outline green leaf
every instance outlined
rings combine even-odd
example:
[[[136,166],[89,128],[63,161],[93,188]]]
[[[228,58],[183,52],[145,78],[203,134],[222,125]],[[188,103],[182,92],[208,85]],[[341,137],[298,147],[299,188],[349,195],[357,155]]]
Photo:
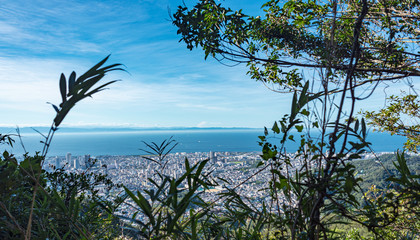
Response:
[[[66,90],[67,92],[66,85],[66,79],[63,73],[62,73],[60,77],[59,86],[60,87],[60,91],[62,99],[62,103],[60,105],[61,107],[63,103],[64,104],[65,101],[66,103]]]
[[[290,135],[288,138],[289,140],[294,141],[296,141],[294,139],[294,135]]]
[[[119,80],[114,80],[109,82],[105,84],[104,84],[93,90],[88,93],[85,93],[87,94],[85,95],[90,97],[94,94],[101,91],[105,90],[105,87],[109,85],[118,81]]]
[[[280,133],[280,130],[277,124],[277,122],[274,122],[274,124],[272,128],[272,131],[278,134]]]
[[[57,114],[58,113],[60,112],[59,108],[55,105],[49,102],[46,102],[49,104],[53,107]]]
[[[292,100],[291,112],[290,121],[291,122],[293,121],[295,116],[296,116],[298,111],[297,92],[294,92]]]
[[[69,96],[73,95],[73,90],[75,83],[76,73],[73,71],[70,76],[68,81],[69,83],[69,91],[67,96]]]
[[[367,135],[366,131],[367,127],[366,129],[366,124],[364,120],[364,118],[362,118],[361,122],[362,130],[361,128],[363,139],[366,139],[366,135]]]
[[[359,120],[357,119],[355,123],[354,130],[354,132],[357,132],[359,128]]]
[[[302,109],[301,112],[302,115],[309,116],[310,112],[309,113],[306,109]]]
[[[94,72],[98,72],[97,69],[101,66],[107,61],[110,56],[109,54],[107,57],[106,57],[102,60],[87,71],[87,72],[83,74],[77,79],[76,84],[83,82],[86,79],[90,77],[95,74],[97,74]]]
[[[137,196],[134,195],[129,189],[124,186],[123,188],[128,195],[136,204],[142,211],[152,222],[153,218],[151,205],[148,202],[143,196],[140,192],[137,192]]]

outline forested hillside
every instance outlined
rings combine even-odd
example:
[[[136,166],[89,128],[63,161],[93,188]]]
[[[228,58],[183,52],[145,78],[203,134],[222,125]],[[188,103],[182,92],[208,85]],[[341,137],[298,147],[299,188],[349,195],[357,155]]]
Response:
[[[379,156],[377,160],[376,158],[353,161],[357,171],[357,175],[364,179],[360,184],[362,188],[365,192],[369,190],[372,185],[376,185],[380,189],[387,189],[392,182],[386,179],[390,177],[399,174],[396,168],[393,163],[395,162],[396,158],[396,154],[385,154]],[[413,175],[420,175],[420,155],[406,155],[407,166],[410,170]]]

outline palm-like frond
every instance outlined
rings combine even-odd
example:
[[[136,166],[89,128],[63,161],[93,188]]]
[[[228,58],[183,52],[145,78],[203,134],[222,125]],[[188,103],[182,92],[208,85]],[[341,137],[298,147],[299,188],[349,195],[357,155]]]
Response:
[[[119,80],[113,80],[94,88],[93,88],[107,73],[111,71],[119,70],[126,71],[120,67],[123,64],[111,64],[111,65],[102,67],[108,59],[110,55],[109,55],[94,66],[85,73],[80,76],[76,79],[76,74],[74,71],[71,73],[67,83],[65,75],[61,73],[59,84],[62,101],[58,107],[52,103],[53,108],[56,110],[57,114],[54,120],[54,126],[57,127],[59,126],[65,117],[76,103],[87,97],[92,97],[92,95],[97,93],[105,89],[105,87]]]

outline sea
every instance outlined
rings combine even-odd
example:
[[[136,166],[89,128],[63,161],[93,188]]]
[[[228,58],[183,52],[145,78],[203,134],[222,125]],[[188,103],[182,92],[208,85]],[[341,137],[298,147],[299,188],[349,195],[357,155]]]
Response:
[[[95,156],[112,155],[142,155],[146,153],[141,149],[147,149],[145,143],[155,143],[159,145],[165,140],[171,138],[179,144],[171,152],[218,152],[260,152],[262,148],[259,144],[259,140],[258,136],[262,136],[264,133],[263,129],[198,129],[153,129],[149,130],[127,129],[122,130],[118,129],[67,129],[63,131],[58,130],[55,134],[48,155],[51,156],[65,156],[68,152],[74,156],[87,155]],[[41,151],[43,146],[42,142],[43,138],[39,133],[31,129],[21,130],[21,141],[15,136],[15,141],[13,149],[4,144],[0,145],[0,151],[6,150],[18,156],[27,152],[32,155],[37,151]],[[400,136],[392,136],[386,133],[370,132],[367,139],[372,143],[372,149],[376,152],[393,152],[402,148],[405,138]],[[290,141],[286,146],[288,152],[293,152],[297,150],[299,141],[295,142]],[[277,138],[270,138],[270,143],[277,144],[281,141]],[[12,134],[16,132],[10,130],[0,129],[1,133],[7,133]],[[42,129],[38,132],[47,133],[47,129]]]

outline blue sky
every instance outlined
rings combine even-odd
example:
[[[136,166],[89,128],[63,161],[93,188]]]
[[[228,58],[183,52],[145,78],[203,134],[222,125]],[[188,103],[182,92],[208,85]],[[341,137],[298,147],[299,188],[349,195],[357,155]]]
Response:
[[[169,20],[168,6],[173,12],[182,1],[61,1],[15,0],[2,2],[0,8],[0,109],[2,126],[29,126],[49,125],[54,115],[54,111],[46,102],[59,103],[58,79],[62,71],[67,77],[74,69],[79,75],[107,55],[112,54],[109,63],[123,63],[129,73],[114,73],[109,75],[107,79],[123,79],[106,90],[98,94],[92,99],[87,99],[76,106],[62,124],[69,126],[88,126],[191,127],[262,127],[281,117],[282,103],[289,97],[270,92],[263,86],[245,75],[246,70],[245,66],[229,68],[211,59],[205,60],[200,50],[188,51],[184,43],[179,43],[175,28]],[[236,8],[246,8],[258,12],[260,3],[245,4],[240,0],[224,2]],[[192,6],[194,1],[186,1],[187,5]]]
[[[109,63],[123,63],[129,73],[113,73],[108,76],[107,80],[122,79],[107,90],[95,95],[93,99],[86,99],[77,105],[63,122],[63,126],[108,126],[141,127],[256,127],[271,126],[273,122],[289,111],[290,95],[279,94],[270,91],[261,84],[246,76],[246,66],[227,67],[209,58],[206,62],[201,50],[188,51],[184,44],[178,42],[179,38],[174,27],[169,20],[168,7],[174,12],[182,0],[104,1],[9,0],[1,1],[0,8],[0,126],[48,126],[56,113],[46,102],[59,103],[58,78],[62,72],[67,76],[74,70],[80,75],[108,54],[112,54]],[[244,8],[245,13],[257,14],[261,12],[259,8],[264,1],[227,0],[222,3],[235,9]],[[184,1],[189,7],[193,6],[194,1]]]

